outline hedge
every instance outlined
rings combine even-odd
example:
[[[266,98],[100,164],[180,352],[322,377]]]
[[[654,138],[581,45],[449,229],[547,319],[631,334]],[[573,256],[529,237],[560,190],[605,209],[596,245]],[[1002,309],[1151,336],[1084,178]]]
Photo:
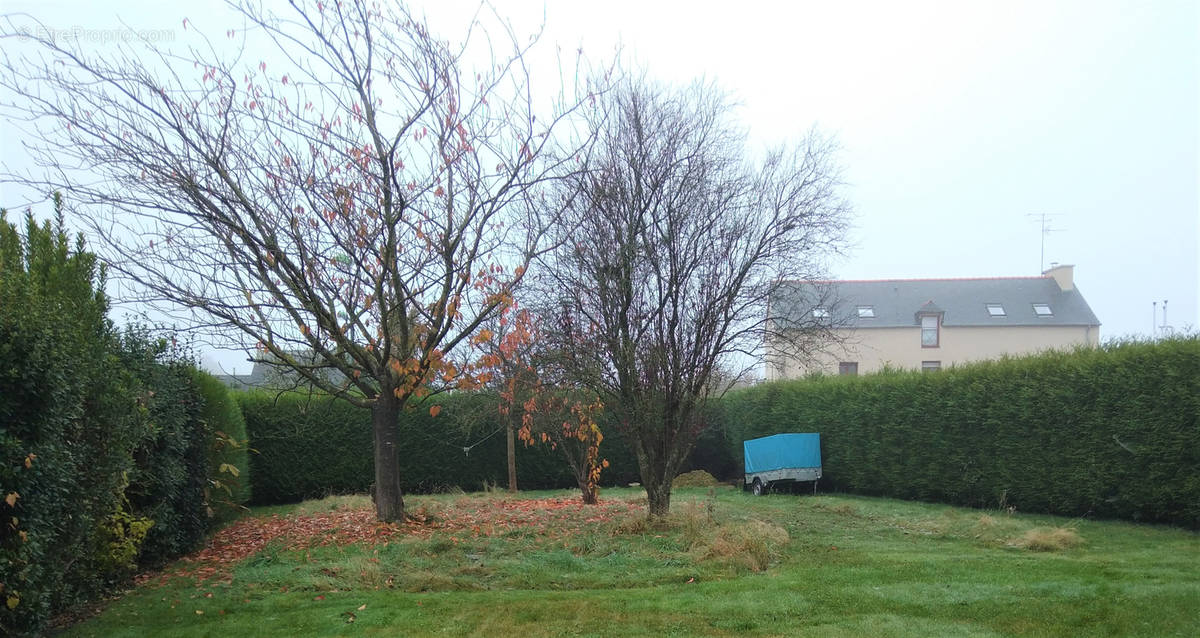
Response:
[[[370,411],[324,395],[277,394],[261,391],[238,394],[254,453],[251,457],[253,503],[287,503],[332,493],[368,492],[374,480]],[[442,396],[426,405],[406,411],[398,421],[399,440],[405,447],[400,474],[405,492],[432,492],[455,486],[469,490],[482,488],[485,484],[505,486],[507,481],[504,429],[497,419],[481,418],[482,401],[476,395]],[[524,489],[571,486],[571,480],[563,463],[542,448],[526,448],[518,443],[518,483]],[[428,407],[434,404],[443,406],[437,417],[430,417]]]
[[[63,228],[61,208],[56,226],[37,224],[27,216],[24,236],[0,213],[0,499],[0,635],[39,633],[51,615],[69,605],[97,596],[120,567],[105,560],[107,537],[104,525],[122,510],[125,471],[132,469],[131,450],[146,432],[133,413],[132,389],[137,383],[116,358],[116,338],[105,316],[109,305],[103,293],[103,277],[94,256],[82,250],[81,240],[72,247]]]
[[[203,491],[209,480],[208,461],[215,451],[204,418],[208,408],[195,380],[195,367],[185,352],[136,328],[119,335],[108,319],[102,270],[79,238],[71,245],[64,229],[61,200],[56,198],[57,225],[37,224],[27,215],[24,235],[0,213],[0,635],[39,634],[53,615],[127,583],[138,566],[156,565],[195,548],[211,525]]]
[[[149,431],[133,451],[134,467],[130,474],[126,496],[135,513],[155,522],[146,536],[139,559],[140,565],[157,566],[196,547],[202,541],[210,523],[205,495],[208,479],[208,432],[201,415],[204,405],[202,396],[194,381],[194,367],[185,354],[163,339],[151,339],[143,329],[130,329],[123,337],[121,353],[123,364],[141,383],[142,389],[136,397]]]
[[[261,504],[285,503],[337,493],[367,492],[374,481],[370,411],[321,394],[304,395],[255,391],[235,394],[244,415],[251,448],[252,503]],[[497,412],[498,399],[492,395],[459,393],[439,396],[402,414],[397,425],[405,452],[401,457],[401,486],[408,493],[434,492],[454,487],[469,491],[491,486],[507,487],[507,462],[504,427]],[[521,489],[571,488],[576,486],[564,459],[546,445],[525,446],[519,440],[516,445],[518,485]],[[636,465],[620,440],[607,426],[599,454],[611,463],[601,476],[602,486],[637,481]],[[442,408],[437,417],[430,416],[429,407],[435,403]]]
[[[248,437],[241,409],[229,390],[218,378],[204,371],[194,370],[192,380],[202,399],[199,417],[203,423],[206,438],[208,482],[206,500],[214,517],[220,521],[228,520],[236,516],[250,499],[251,488]]]
[[[703,469],[721,478],[740,477],[742,440],[783,432],[814,431],[822,434],[825,489],[988,508],[1011,507],[1024,511],[1200,526],[1200,343],[1194,338],[1151,343],[1118,343],[1101,348],[987,362],[930,373],[890,372],[859,377],[826,377],[768,384],[730,394],[714,404],[711,428],[703,433],[686,469]],[[251,457],[255,503],[282,503],[333,493],[367,491],[373,480],[369,411],[326,397],[251,393],[239,395],[252,445],[259,452]],[[427,404],[403,415],[398,426],[407,449],[400,472],[406,492],[425,492],[455,486],[471,491],[487,484],[504,486],[506,474],[502,426],[495,416],[495,397],[457,394],[440,397],[441,415],[430,418]],[[546,447],[518,447],[518,483],[523,489],[574,487],[563,461]],[[637,465],[608,415],[601,422],[606,437],[600,454],[611,463],[601,478],[602,486],[638,481]]]
[[[1200,339],[1189,338],[1150,343],[1119,343],[1100,348],[981,363],[932,373],[896,372],[858,377],[829,377],[767,384],[732,394],[721,402],[721,423],[729,456],[740,461],[742,440],[783,432],[821,432],[824,472],[821,485],[834,490],[979,507],[1013,507],[1022,511],[1167,523],[1198,529],[1200,520]]]

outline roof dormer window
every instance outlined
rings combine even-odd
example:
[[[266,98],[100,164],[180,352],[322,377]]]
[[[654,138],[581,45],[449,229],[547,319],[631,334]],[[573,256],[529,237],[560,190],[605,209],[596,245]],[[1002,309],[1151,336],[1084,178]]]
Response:
[[[921,343],[922,347],[931,348],[939,347],[940,341],[940,317],[937,315],[923,315],[920,317],[921,333]]]

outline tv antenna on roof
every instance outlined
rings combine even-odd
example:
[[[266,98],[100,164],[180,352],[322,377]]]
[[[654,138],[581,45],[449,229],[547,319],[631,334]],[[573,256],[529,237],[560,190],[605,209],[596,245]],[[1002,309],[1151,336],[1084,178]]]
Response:
[[[1172,336],[1174,331],[1173,327],[1167,323],[1167,314],[1168,300],[1164,299],[1162,303],[1161,325],[1159,324],[1158,303],[1157,301],[1152,302],[1154,313],[1152,324],[1152,337],[1157,338],[1160,334],[1164,337],[1168,338]]]
[[[1043,213],[1031,213],[1026,216],[1040,222],[1041,231],[1039,273],[1045,273],[1045,239],[1048,234],[1054,232],[1059,232],[1065,230],[1061,228],[1052,228],[1050,225],[1059,214]]]

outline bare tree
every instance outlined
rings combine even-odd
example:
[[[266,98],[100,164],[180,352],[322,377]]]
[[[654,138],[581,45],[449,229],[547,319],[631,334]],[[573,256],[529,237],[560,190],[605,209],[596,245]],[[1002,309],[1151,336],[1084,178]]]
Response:
[[[820,273],[823,260],[840,246],[847,206],[837,193],[839,182],[831,143],[812,133],[795,148],[773,150],[758,162],[748,161],[744,133],[730,122],[730,102],[713,86],[697,83],[679,91],[633,80],[608,93],[592,165],[572,182],[571,205],[560,229],[571,234],[539,263],[546,307],[544,325],[552,326],[565,366],[615,412],[638,462],[652,518],[669,513],[671,483],[702,431],[707,401],[728,389],[717,372],[720,366],[744,368],[760,360],[764,339],[801,354],[829,335],[828,325],[812,317],[777,314],[770,310],[770,300],[785,280],[811,279]]]
[[[61,188],[89,211],[99,251],[136,301],[171,310],[224,345],[253,349],[256,361],[283,367],[315,386],[373,411],[376,504],[379,520],[394,521],[405,515],[398,465],[397,415],[403,407],[441,389],[477,387],[484,373],[469,355],[480,325],[507,305],[530,260],[544,247],[550,222],[542,188],[579,166],[587,140],[570,135],[572,117],[592,101],[583,86],[541,111],[534,104],[526,55],[535,39],[519,40],[505,21],[485,32],[479,13],[460,47],[439,40],[403,6],[360,0],[293,2],[283,15],[264,13],[258,1],[231,2],[246,22],[218,44],[191,27],[195,44],[181,53],[146,42],[112,51],[90,51],[39,24],[12,17],[0,20],[0,38],[5,42],[0,83],[16,97],[2,111],[35,141],[29,150],[48,176],[5,176],[42,189]],[[479,72],[466,68],[465,57],[482,47],[491,56]]]

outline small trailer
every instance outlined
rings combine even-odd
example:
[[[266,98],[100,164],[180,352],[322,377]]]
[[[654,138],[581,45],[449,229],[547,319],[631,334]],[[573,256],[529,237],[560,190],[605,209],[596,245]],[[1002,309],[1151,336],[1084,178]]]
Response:
[[[815,492],[816,482],[823,475],[820,450],[820,435],[816,433],[785,433],[744,441],[744,483],[755,496],[761,495],[772,483],[780,481],[813,481]]]

